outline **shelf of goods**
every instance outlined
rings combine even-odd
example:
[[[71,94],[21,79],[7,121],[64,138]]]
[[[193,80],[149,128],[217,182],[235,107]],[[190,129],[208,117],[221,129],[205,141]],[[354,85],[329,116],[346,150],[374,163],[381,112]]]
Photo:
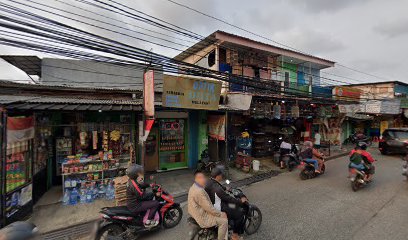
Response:
[[[104,182],[105,180],[109,180],[116,176],[116,172],[115,171],[119,169],[119,165],[118,160],[113,159],[105,160],[90,160],[72,160],[71,161],[62,163],[62,167],[63,193],[68,189],[78,187],[77,183],[83,184],[95,182]]]

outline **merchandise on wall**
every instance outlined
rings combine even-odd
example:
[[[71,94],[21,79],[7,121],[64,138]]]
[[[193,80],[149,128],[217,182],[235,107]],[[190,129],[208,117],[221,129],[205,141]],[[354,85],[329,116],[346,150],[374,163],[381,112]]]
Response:
[[[186,152],[186,123],[185,119],[158,119],[159,127],[159,165],[160,169],[165,170],[175,168],[187,167]]]
[[[33,155],[34,121],[33,116],[26,117],[24,116],[20,116],[16,117],[7,117],[6,134],[7,141],[6,146],[5,161],[3,165],[5,177],[4,187],[5,191],[5,206],[4,213],[6,223],[10,223],[19,219],[32,211],[32,191]]]

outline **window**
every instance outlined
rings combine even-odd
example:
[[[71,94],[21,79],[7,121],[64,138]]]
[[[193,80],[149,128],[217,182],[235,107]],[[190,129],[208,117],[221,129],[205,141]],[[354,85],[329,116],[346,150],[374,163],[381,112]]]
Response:
[[[290,73],[289,72],[285,72],[284,75],[284,85],[285,87],[289,87],[290,83]]]
[[[219,62],[222,63],[227,63],[227,54],[226,49],[222,48],[219,48]]]
[[[209,53],[208,58],[208,66],[210,67],[214,66],[215,62],[215,50],[213,50],[213,51]]]
[[[256,67],[254,67],[254,76],[256,79],[260,79],[260,69]]]

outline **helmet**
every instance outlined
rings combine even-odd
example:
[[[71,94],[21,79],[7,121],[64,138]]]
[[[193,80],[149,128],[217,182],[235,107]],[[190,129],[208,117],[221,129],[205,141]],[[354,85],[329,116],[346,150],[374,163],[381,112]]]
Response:
[[[126,172],[128,177],[131,179],[136,179],[139,174],[143,174],[144,173],[144,169],[143,166],[136,164],[132,164],[132,165],[128,167]]]
[[[357,148],[361,149],[362,150],[366,150],[368,146],[367,147],[367,143],[363,142],[358,142],[357,144]]]
[[[244,138],[248,138],[250,136],[248,132],[246,131],[245,131],[241,133],[241,137]]]
[[[16,222],[7,226],[0,230],[0,239],[11,240],[26,240],[33,239],[37,236],[38,232],[38,231],[37,227],[33,224],[28,222]]]
[[[214,167],[211,172],[211,177],[214,178],[220,175],[222,175],[223,179],[225,176],[225,167],[222,165],[218,165]]]

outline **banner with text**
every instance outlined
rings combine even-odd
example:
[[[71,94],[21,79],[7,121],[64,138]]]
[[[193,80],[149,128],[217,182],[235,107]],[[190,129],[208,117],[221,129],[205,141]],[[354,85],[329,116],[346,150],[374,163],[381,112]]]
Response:
[[[220,96],[221,90],[221,82],[210,80],[191,78],[176,76],[165,75],[163,79],[164,83],[162,99],[163,105],[165,107],[196,109],[214,110],[218,110]]]

